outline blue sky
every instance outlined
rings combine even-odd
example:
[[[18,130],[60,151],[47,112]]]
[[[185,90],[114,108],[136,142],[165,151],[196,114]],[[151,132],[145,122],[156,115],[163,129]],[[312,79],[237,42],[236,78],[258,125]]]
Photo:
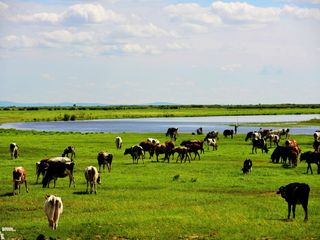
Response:
[[[0,100],[32,103],[41,102],[93,102],[109,104],[139,104],[155,102],[171,102],[179,104],[246,104],[269,103],[319,103],[320,71],[320,0],[226,1],[200,1],[138,0],[64,1],[11,1],[0,0]]]

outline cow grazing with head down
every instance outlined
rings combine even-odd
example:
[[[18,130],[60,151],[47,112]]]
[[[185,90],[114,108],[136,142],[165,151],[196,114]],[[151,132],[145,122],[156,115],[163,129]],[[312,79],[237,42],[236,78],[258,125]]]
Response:
[[[26,192],[28,193],[28,188],[27,183],[26,172],[24,168],[22,167],[15,167],[13,171],[13,195],[15,195],[17,189],[18,191],[18,195],[20,192],[20,185],[24,183],[26,188]]]
[[[112,172],[111,171],[113,156],[112,154],[107,152],[102,151],[98,153],[97,159],[99,167],[99,173],[101,170],[101,166],[103,166],[103,170],[105,169],[105,165],[107,165],[108,171],[108,172]]]
[[[244,174],[249,173],[252,171],[252,163],[251,159],[246,159],[243,164],[243,166],[242,170]]]
[[[305,173],[308,173],[309,168],[311,172],[311,174],[313,174],[311,166],[312,163],[316,164],[318,168],[318,174],[320,174],[320,154],[319,152],[315,152],[307,151],[308,152],[301,153],[300,157],[300,161],[306,160],[304,161],[306,161],[308,165],[307,168],[307,172]]]
[[[293,218],[295,218],[295,214],[296,204],[301,204],[303,208],[305,213],[305,217],[304,220],[307,221],[308,219],[308,201],[310,189],[309,185],[304,183],[291,183],[287,185],[280,187],[278,191],[277,190],[277,194],[281,194],[282,197],[287,201],[288,205],[288,217],[286,218],[290,219],[291,207],[293,214]]]
[[[187,158],[190,164],[190,157],[188,152],[188,148],[183,146],[180,147],[175,147],[173,150],[173,154],[176,153],[178,153],[178,155],[176,159],[176,161],[177,163],[180,157],[180,161],[182,164],[182,161],[186,162]]]
[[[47,168],[42,182],[43,188],[48,187],[49,187],[50,181],[54,179],[54,189],[56,186],[56,180],[59,178],[63,178],[67,176],[69,176],[69,186],[70,188],[72,181],[75,187],[75,183],[73,175],[73,171],[75,163],[68,158],[66,157],[55,157],[57,158],[52,158],[48,160],[47,165],[48,163]]]
[[[276,147],[271,155],[271,159],[273,163],[279,163],[281,158],[282,162],[286,163],[287,159],[288,159],[289,151],[287,147],[281,146],[277,146],[279,147]]]
[[[75,159],[75,147],[73,146],[69,146],[65,148],[62,154],[62,157],[69,157],[69,154],[71,154],[71,159],[72,161],[74,157]]]
[[[17,144],[15,143],[11,143],[10,146],[9,145],[11,159],[16,158],[14,159],[18,158],[19,154],[19,148]]]
[[[44,210],[47,217],[48,218],[49,226],[51,229],[55,230],[57,229],[60,216],[63,211],[63,204],[61,198],[53,195],[46,195],[45,198],[46,200],[44,206]]]
[[[256,154],[257,152],[257,148],[260,148],[262,150],[262,154],[263,152],[268,153],[268,149],[264,139],[252,139],[252,155],[254,152],[254,150]]]
[[[168,128],[167,133],[166,131],[166,136],[170,136],[171,141],[176,141],[178,133],[178,128]]]
[[[101,183],[100,179],[100,175],[96,167],[92,166],[88,166],[85,170],[85,176],[87,184],[87,188],[86,191],[88,194],[88,187],[90,182],[90,193],[94,192],[96,195],[96,184],[100,184]]]
[[[144,154],[143,149],[142,147],[138,145],[135,145],[129,148],[125,149],[124,155],[126,155],[130,154],[132,158],[133,164],[136,163],[138,164],[138,160],[141,158],[144,164]]]
[[[36,176],[37,174],[36,184],[38,184],[38,180],[40,175],[44,176],[46,171],[48,167],[48,163],[47,163],[49,159],[42,159],[42,160],[36,163]]]
[[[206,140],[210,138],[213,139],[218,139],[219,132],[215,131],[210,131],[212,132],[207,133],[206,138],[205,136],[204,141],[208,141]]]
[[[149,159],[151,159],[151,156],[152,158],[154,154],[155,144],[151,143],[153,142],[146,141],[144,141],[140,143],[139,146],[140,146],[144,149],[143,150],[145,156],[146,152],[149,152]]]
[[[121,137],[119,136],[118,135],[115,139],[116,148],[119,150],[122,148],[122,144],[123,142]]]

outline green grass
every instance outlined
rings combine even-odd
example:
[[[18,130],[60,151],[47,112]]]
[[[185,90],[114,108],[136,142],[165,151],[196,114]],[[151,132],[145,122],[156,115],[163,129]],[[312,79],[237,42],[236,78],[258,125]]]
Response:
[[[35,239],[40,234],[60,239],[238,239],[320,239],[320,192],[319,175],[306,175],[306,162],[298,163],[298,167],[287,169],[278,164],[270,163],[270,154],[251,154],[251,146],[244,139],[245,135],[236,135],[233,140],[220,137],[218,151],[206,150],[201,156],[201,160],[196,160],[189,163],[176,163],[175,160],[168,163],[145,159],[145,164],[132,164],[131,157],[123,155],[124,150],[116,150],[114,140],[117,134],[96,133],[92,134],[25,131],[0,130],[0,227],[13,227],[17,232],[2,232],[7,239]],[[35,163],[45,157],[60,156],[64,148],[69,145],[76,146],[75,171],[76,188],[68,188],[68,178],[57,180],[57,188],[43,189],[41,184],[35,185]],[[303,222],[304,214],[301,206],[297,205],[296,220],[286,221],[287,207],[285,200],[275,193],[278,188],[291,182],[304,182],[309,184],[311,188],[309,203],[309,222]],[[102,184],[97,187],[97,195],[82,194],[87,189],[83,171],[86,166],[92,165],[97,166],[96,156],[100,150],[107,150],[115,155],[111,173],[102,172]],[[50,230],[43,209],[45,194],[55,194],[61,197],[64,204],[64,210],[57,231]],[[25,167],[28,173],[29,193],[25,192],[24,185],[20,195],[12,197],[12,168],[20,165]],[[163,133],[143,134],[121,133],[124,143],[124,148],[151,137],[157,138],[162,142],[167,140]],[[291,137],[296,139],[304,151],[312,150],[312,136],[298,135]],[[10,142],[17,142],[21,148],[20,158],[11,161],[8,147]],[[253,170],[251,174],[243,175],[241,169],[243,162],[247,157],[253,160]],[[183,140],[203,137],[186,134],[179,134],[177,144]],[[179,174],[178,180],[174,181],[173,177]]]

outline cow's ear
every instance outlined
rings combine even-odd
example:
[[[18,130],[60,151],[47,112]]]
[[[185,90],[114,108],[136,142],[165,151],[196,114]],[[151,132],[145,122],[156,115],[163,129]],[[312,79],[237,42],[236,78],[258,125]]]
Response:
[[[45,199],[47,199],[51,196],[47,194],[46,194],[45,197]]]

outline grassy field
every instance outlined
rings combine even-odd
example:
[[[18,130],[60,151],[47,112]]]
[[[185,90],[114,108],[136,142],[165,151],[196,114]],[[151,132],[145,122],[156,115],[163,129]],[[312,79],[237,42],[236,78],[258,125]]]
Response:
[[[116,151],[114,141],[116,134],[95,133],[91,134],[0,130],[0,232],[2,227],[12,227],[16,232],[3,232],[5,239],[35,239],[39,234],[58,239],[320,239],[320,192],[319,175],[304,174],[307,166],[305,162],[299,162],[297,168],[286,168],[270,162],[270,156],[273,149],[267,154],[251,154],[251,145],[244,141],[244,135],[236,135],[233,140],[220,137],[218,151],[206,150],[201,156],[201,160],[195,160],[190,163],[178,163],[174,160],[169,163],[157,162],[153,159],[145,159],[145,163],[133,164],[130,156],[123,156],[124,149]],[[45,157],[60,156],[64,148],[69,145],[76,146],[75,171],[76,188],[68,188],[68,178],[57,180],[57,188],[43,189],[40,183],[36,186],[35,163]],[[287,207],[285,200],[275,193],[278,188],[292,182],[304,182],[309,184],[311,189],[309,203],[309,221],[305,223],[302,207],[297,205],[296,220],[286,221]],[[98,186],[97,195],[84,194],[86,187],[84,168],[90,165],[97,166],[96,156],[100,150],[107,150],[114,154],[112,173],[102,172],[102,184]],[[54,194],[63,198],[64,210],[57,231],[50,230],[43,209],[45,194]],[[20,195],[12,197],[12,169],[16,166],[24,166],[28,172],[29,193],[25,192],[24,185]],[[157,138],[162,142],[167,140],[163,133],[145,134],[121,133],[126,148],[149,137]],[[290,137],[297,139],[303,151],[312,150],[313,136],[298,135]],[[21,150],[20,158],[11,161],[8,147],[10,142],[17,142]],[[247,157],[253,160],[253,170],[251,174],[243,175],[241,169],[243,162]],[[186,139],[199,139],[204,137],[185,134],[179,134],[177,144]],[[181,176],[176,180],[172,180],[175,175]]]
[[[207,116],[247,115],[259,115],[282,114],[320,114],[320,105],[267,105],[227,106],[204,105],[186,106],[180,105],[182,106],[129,106],[107,107],[59,107],[39,108],[35,107],[7,108],[0,108],[0,123],[28,121],[42,121],[73,120],[97,119],[116,118],[130,118],[153,117],[184,117]],[[312,123],[320,125],[319,118]]]

